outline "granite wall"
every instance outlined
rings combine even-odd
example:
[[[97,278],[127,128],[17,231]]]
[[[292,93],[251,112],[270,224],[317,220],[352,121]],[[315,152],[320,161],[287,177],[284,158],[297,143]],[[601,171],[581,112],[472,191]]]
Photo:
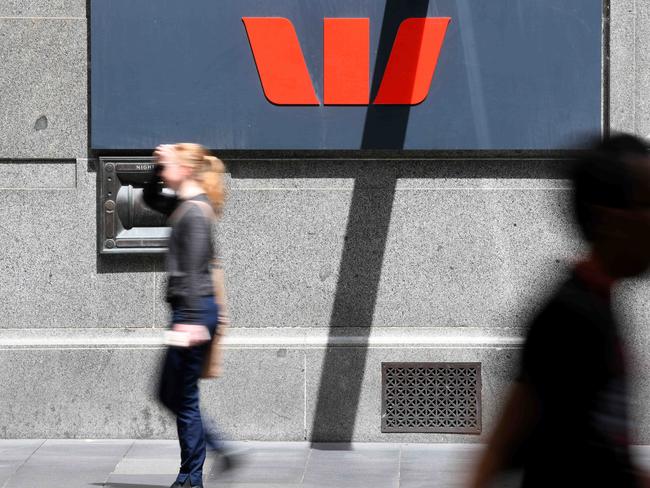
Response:
[[[258,154],[228,156],[230,198],[219,232],[226,258],[233,327],[227,338],[225,378],[203,384],[205,408],[219,420],[227,436],[234,439],[479,442],[485,435],[381,434],[381,363],[385,361],[482,362],[483,430],[487,433],[515,371],[526,321],[565,273],[566,264],[582,247],[571,220],[565,160],[534,155],[477,157],[431,154],[406,159],[396,154],[364,156],[344,153],[304,157],[295,154],[265,159]],[[96,155],[88,152],[88,25],[85,0],[0,0],[0,304],[0,437],[53,438],[174,437],[176,425],[155,401],[154,390],[162,355],[161,336],[168,318],[162,296],[164,273],[161,256],[98,256],[96,246]],[[612,128],[650,136],[650,3],[639,0],[611,0],[609,122]],[[650,443],[650,381],[644,373],[650,367],[647,281],[639,280],[622,285],[618,305],[626,324],[633,363],[637,443]]]

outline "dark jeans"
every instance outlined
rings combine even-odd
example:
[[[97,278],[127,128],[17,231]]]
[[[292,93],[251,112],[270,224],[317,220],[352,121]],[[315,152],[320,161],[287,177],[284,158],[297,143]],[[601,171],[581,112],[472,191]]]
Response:
[[[177,481],[184,484],[189,477],[191,486],[202,486],[202,470],[206,455],[206,442],[211,449],[221,450],[219,435],[211,422],[202,420],[199,404],[199,389],[198,385],[209,344],[186,348],[172,347],[168,348],[160,381],[159,400],[176,415],[178,434],[181,451],[181,465]],[[209,329],[211,336],[215,333],[217,325],[217,306],[213,296],[202,297],[202,324]],[[172,305],[172,323],[183,323],[184,314],[182,309]]]

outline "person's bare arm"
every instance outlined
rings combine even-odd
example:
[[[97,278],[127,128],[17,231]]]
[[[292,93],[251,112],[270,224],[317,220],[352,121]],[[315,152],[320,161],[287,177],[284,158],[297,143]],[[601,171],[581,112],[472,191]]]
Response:
[[[486,488],[492,483],[501,470],[505,467],[517,449],[531,432],[537,418],[538,412],[537,401],[529,385],[524,382],[516,382],[511,389],[503,410],[495,428],[491,435],[470,482],[470,488]]]

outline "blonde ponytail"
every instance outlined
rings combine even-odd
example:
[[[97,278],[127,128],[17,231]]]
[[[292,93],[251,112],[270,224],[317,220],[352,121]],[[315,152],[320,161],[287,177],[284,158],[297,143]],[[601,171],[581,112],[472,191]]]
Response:
[[[226,193],[223,175],[226,171],[224,163],[219,159],[211,155],[207,149],[199,144],[187,143],[179,143],[174,145],[174,149],[182,165],[189,166],[192,170],[194,179],[198,182],[208,197],[217,216],[222,213],[226,198]]]
[[[197,179],[206,193],[217,215],[220,215],[224,207],[226,196],[225,187],[223,179],[223,175],[225,172],[225,165],[221,160],[213,156],[205,155],[203,159],[205,169],[197,175]]]

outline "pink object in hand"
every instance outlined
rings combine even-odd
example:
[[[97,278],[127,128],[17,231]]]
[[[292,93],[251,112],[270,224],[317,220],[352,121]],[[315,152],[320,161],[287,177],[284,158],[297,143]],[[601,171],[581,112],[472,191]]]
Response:
[[[174,324],[172,330],[166,334],[166,343],[179,347],[187,347],[196,345],[210,341],[210,334],[208,328],[202,325],[180,324]]]

